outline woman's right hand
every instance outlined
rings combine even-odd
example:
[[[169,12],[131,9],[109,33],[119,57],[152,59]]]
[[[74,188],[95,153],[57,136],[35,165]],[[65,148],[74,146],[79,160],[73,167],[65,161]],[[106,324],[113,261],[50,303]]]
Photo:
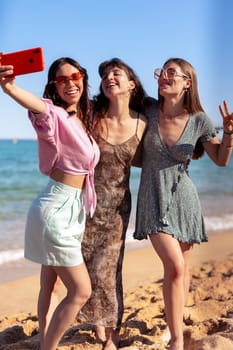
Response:
[[[9,65],[1,65],[1,58],[2,54],[0,51],[0,87],[1,85],[3,91],[11,97],[18,103],[25,108],[33,112],[38,113],[42,113],[45,111],[46,107],[44,101],[43,101],[26,90],[23,89],[14,84],[15,77],[14,75],[13,66]]]
[[[9,65],[1,65],[1,59],[2,53],[0,53],[0,84],[2,88],[4,91],[7,90],[7,87],[11,87],[8,84],[12,85],[15,79],[15,76],[13,76],[14,71],[13,70],[13,66]]]

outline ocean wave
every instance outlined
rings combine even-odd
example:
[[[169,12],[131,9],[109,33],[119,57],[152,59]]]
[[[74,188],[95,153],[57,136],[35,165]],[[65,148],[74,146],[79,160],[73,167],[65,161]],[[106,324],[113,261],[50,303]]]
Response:
[[[24,257],[24,250],[22,249],[13,249],[15,250],[11,250],[1,251],[0,254],[0,265],[14,261],[21,259]]]
[[[205,226],[208,233],[209,234],[216,232],[222,231],[233,230],[233,215],[231,214],[225,214],[220,217],[216,216],[212,216],[204,217]],[[4,250],[0,251],[0,265],[1,265],[15,261],[24,258],[24,250],[21,248],[17,249],[12,249]],[[132,243],[135,243],[135,239],[133,237],[134,227],[134,223],[130,223],[126,236],[126,244],[132,245]]]
[[[213,232],[215,231],[228,230],[233,229],[233,215],[231,214],[226,214],[220,217],[215,216],[209,217],[205,217],[204,220],[207,231]]]

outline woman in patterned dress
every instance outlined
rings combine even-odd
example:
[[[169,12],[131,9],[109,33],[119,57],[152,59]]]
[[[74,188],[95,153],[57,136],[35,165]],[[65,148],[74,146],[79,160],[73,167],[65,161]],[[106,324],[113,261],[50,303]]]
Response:
[[[207,241],[207,235],[204,227],[198,195],[195,187],[188,175],[188,166],[192,158],[197,159],[204,149],[213,162],[220,166],[226,166],[231,156],[233,144],[233,115],[229,111],[226,102],[220,109],[223,120],[223,137],[221,143],[216,137],[216,133],[211,121],[204,112],[200,102],[198,94],[196,73],[191,64],[182,59],[177,58],[166,61],[162,69],[155,70],[155,77],[158,81],[158,101],[154,100],[147,109],[148,125],[143,144],[142,157],[142,172],[138,198],[135,238],[140,240],[149,237],[154,248],[163,263],[164,271],[164,278],[163,289],[166,319],[170,334],[170,350],[183,350],[183,331],[182,326],[185,301],[189,288],[189,264],[190,252],[193,244]]]
[[[118,348],[118,333],[117,329],[121,323],[123,312],[122,266],[125,244],[125,237],[131,209],[131,196],[129,186],[130,169],[144,132],[146,124],[145,117],[141,114],[145,93],[141,84],[133,70],[119,59],[115,58],[100,64],[99,71],[101,78],[100,94],[94,99],[94,136],[100,148],[100,160],[95,170],[95,187],[97,195],[97,206],[93,218],[88,219],[82,246],[84,258],[90,275],[92,286],[92,296],[82,310],[80,319],[89,323],[95,325],[97,338],[104,341],[104,350],[114,350]]]

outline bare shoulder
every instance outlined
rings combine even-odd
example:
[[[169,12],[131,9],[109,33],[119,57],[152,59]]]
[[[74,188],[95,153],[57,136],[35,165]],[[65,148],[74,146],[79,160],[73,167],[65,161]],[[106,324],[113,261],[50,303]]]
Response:
[[[147,126],[147,119],[145,115],[141,114],[139,116],[138,133],[138,136],[140,140],[144,134],[145,131]]]

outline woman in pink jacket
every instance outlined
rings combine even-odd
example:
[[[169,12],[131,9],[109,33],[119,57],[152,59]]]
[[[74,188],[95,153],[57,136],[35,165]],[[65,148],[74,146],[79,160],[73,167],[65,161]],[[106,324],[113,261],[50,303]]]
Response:
[[[91,285],[88,273],[82,257],[81,244],[85,227],[86,213],[93,214],[96,203],[96,196],[94,186],[94,170],[99,158],[99,149],[90,132],[90,111],[88,93],[88,76],[86,70],[71,58],[61,58],[52,63],[48,73],[48,81],[44,91],[44,98],[40,99],[28,92],[15,85],[13,66],[0,66],[0,83],[3,90],[18,103],[29,110],[29,116],[38,138],[39,163],[41,172],[50,177],[47,185],[33,202],[28,214],[25,237],[25,258],[35,262],[41,264],[40,292],[38,302],[38,311],[40,334],[41,350],[55,350],[62,336],[74,319],[91,294]],[[55,284],[58,276],[64,284],[67,290],[67,295],[56,308],[52,297]]]

